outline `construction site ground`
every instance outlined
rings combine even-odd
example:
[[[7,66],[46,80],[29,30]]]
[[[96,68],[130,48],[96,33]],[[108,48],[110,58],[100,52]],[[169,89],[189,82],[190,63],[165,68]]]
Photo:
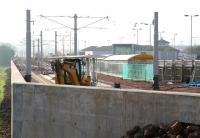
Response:
[[[153,90],[153,82],[141,81],[125,80],[121,79],[120,77],[116,77],[108,75],[102,74],[98,74],[98,81],[101,82],[106,83],[104,84],[109,84],[114,86],[115,83],[121,84],[120,85],[121,88],[136,89],[149,90]],[[160,91],[168,91],[185,92],[195,92],[200,93],[200,87],[187,87],[183,84],[185,83],[175,83],[169,82],[161,83],[160,81],[159,88],[160,86]]]
[[[98,76],[97,85],[95,86],[100,87],[115,87],[113,86],[117,83],[120,84],[120,88],[131,89],[151,90],[153,90],[153,82],[143,81],[142,81],[124,80],[118,77],[117,77],[101,74],[96,75]],[[184,83],[177,83],[167,82],[163,83],[161,81],[159,85],[160,89],[158,90],[163,91],[168,91],[185,92],[195,92],[200,93],[200,87],[185,87]],[[53,80],[54,74],[44,75],[40,74],[40,72],[35,72],[35,74],[39,75],[41,79],[49,81],[52,83],[54,82]]]
[[[153,82],[145,81],[138,81],[128,80],[124,80],[119,77],[102,74],[97,74],[97,87],[114,87],[115,84],[120,84],[120,88],[131,89],[151,90],[153,90]],[[185,92],[195,92],[200,93],[200,87],[187,87],[183,84],[185,83],[173,83],[169,81],[170,82],[160,82],[159,87],[161,88],[158,90],[163,91],[168,91]],[[40,79],[48,81],[47,84],[49,81],[52,85],[54,83],[53,76],[54,78],[54,74],[45,75],[39,74],[42,72],[34,71],[34,73],[38,75],[40,78]]]

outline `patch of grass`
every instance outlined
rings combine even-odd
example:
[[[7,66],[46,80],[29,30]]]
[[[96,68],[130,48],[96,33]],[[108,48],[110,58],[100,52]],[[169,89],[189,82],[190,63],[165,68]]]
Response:
[[[6,69],[4,68],[0,68],[0,106],[4,98],[4,88],[6,81],[7,77],[6,73]],[[1,108],[0,111],[0,127],[2,127],[3,122],[3,118],[2,120],[3,116],[3,112]]]
[[[2,126],[3,122],[2,117],[3,119],[3,111],[0,111],[0,127]],[[2,128],[0,128],[0,129],[1,129]]]
[[[11,138],[11,85],[10,70],[11,72],[10,68],[0,68],[0,72],[1,78],[0,76],[1,83],[0,88],[1,92],[0,107],[0,138]]]
[[[4,95],[4,87],[6,80],[7,76],[4,68],[0,68],[0,104],[2,102]]]

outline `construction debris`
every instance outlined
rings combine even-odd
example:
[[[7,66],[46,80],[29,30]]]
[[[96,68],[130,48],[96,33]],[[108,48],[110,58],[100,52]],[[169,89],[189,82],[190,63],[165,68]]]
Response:
[[[184,84],[185,87],[200,87],[200,81],[195,81],[188,83]]]
[[[142,128],[138,126],[133,127],[133,129],[127,131],[125,135],[120,138],[200,138],[200,126],[198,125],[187,123],[176,121],[172,122],[174,123],[169,124],[165,124],[155,125],[151,124],[147,125]]]

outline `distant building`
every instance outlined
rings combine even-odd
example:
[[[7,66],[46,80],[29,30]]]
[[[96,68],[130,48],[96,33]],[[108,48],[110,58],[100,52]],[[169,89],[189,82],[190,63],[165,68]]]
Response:
[[[100,46],[102,47],[95,46],[91,46],[87,48],[81,50],[80,53],[82,55],[95,55],[99,56],[112,55],[122,55],[139,54],[144,53],[153,55],[153,46],[147,45],[128,44],[114,44],[111,46]],[[159,44],[158,49],[159,50],[158,54],[158,58],[161,60],[171,60],[178,59],[178,56],[179,50],[176,49],[170,46],[169,47],[169,42],[163,39],[162,39],[157,43]]]
[[[132,54],[141,54],[143,52],[147,54],[149,54],[153,55],[153,46],[148,45],[144,45],[128,44],[113,44],[113,55],[117,55]],[[158,58],[161,60],[171,60],[178,59],[178,56],[179,50],[176,49],[170,46],[169,47],[169,42],[165,40],[161,39],[160,41],[159,39],[158,46]]]
[[[152,46],[144,46],[133,44],[113,44],[113,55],[123,55],[136,54],[140,54],[141,52],[145,52],[147,54],[152,54],[153,48]]]
[[[169,46],[169,43],[171,43],[167,41],[162,38],[158,41],[158,45],[161,46]]]
[[[137,54],[135,52],[135,48],[134,50],[135,45],[133,44],[114,44],[112,45],[113,49],[113,55],[124,55]]]
[[[112,53],[112,46],[99,46],[101,47],[95,46],[90,46],[90,47],[80,50],[79,54],[82,55],[94,55],[99,56],[112,55],[113,51]]]

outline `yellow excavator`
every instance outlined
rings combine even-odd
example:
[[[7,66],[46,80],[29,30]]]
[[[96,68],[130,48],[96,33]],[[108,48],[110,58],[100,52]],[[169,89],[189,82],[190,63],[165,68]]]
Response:
[[[89,86],[91,86],[91,76],[85,74],[85,70],[84,69],[85,65],[85,61],[83,59],[75,57],[71,57],[67,58],[57,59],[51,62],[51,66],[53,71],[55,71],[55,83],[58,84],[76,85]]]

